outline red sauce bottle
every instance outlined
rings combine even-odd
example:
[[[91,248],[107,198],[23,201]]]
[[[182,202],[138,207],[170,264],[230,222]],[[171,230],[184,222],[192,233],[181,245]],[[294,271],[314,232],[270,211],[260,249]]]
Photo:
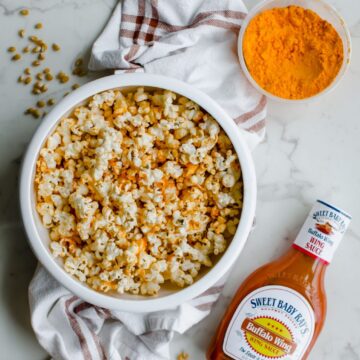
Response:
[[[263,360],[274,359],[289,360],[306,359],[314,345],[322,329],[326,315],[326,295],[324,285],[324,278],[327,267],[351,219],[348,214],[318,199],[292,246],[282,257],[258,269],[247,278],[238,290],[223,319],[220,324],[207,353],[207,359],[212,360],[234,359],[239,360]]]

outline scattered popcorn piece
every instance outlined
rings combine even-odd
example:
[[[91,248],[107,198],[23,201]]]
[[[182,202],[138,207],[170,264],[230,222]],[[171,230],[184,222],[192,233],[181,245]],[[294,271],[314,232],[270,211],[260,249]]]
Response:
[[[58,52],[56,51],[60,51],[61,48],[59,47],[61,46],[55,43],[53,43],[52,46],[53,51]]]
[[[12,58],[13,61],[19,61],[21,59],[21,55],[18,53],[16,53]]]
[[[190,358],[189,354],[183,351],[179,354],[178,353],[177,360],[189,360]]]
[[[23,10],[19,10],[21,11],[19,12],[21,16],[28,16],[30,12],[29,11],[28,9],[21,9]]]

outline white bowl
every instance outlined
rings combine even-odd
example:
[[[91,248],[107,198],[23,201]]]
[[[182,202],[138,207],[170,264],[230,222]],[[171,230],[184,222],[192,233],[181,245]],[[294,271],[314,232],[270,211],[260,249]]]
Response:
[[[349,67],[351,58],[351,38],[349,30],[344,20],[336,9],[323,0],[263,0],[248,13],[242,25],[238,39],[238,54],[242,70],[247,78],[254,87],[270,99],[282,102],[295,103],[305,103],[314,100],[327,93],[334,90],[344,76]],[[336,77],[329,86],[319,93],[304,99],[288,99],[277,96],[263,89],[254,79],[248,69],[245,60],[243,52],[243,39],[248,25],[253,18],[260,13],[273,8],[292,6],[293,5],[298,6],[303,8],[312,10],[316,13],[323,19],[329,22],[335,29],[338,33],[342,41],[343,45],[344,57],[342,65]]]
[[[162,310],[176,306],[199,295],[212,286],[223,276],[228,272],[242,250],[251,229],[254,217],[256,202],[256,183],[255,172],[251,154],[241,133],[234,122],[217,103],[208,96],[195,88],[178,80],[166,77],[146,74],[125,74],[105,77],[82,86],[59,102],[40,124],[29,145],[23,161],[20,182],[20,201],[22,218],[30,244],[35,254],[44,267],[64,286],[79,297],[88,302],[105,308],[136,312],[146,312]],[[46,139],[53,131],[62,117],[66,115],[75,107],[94,94],[107,90],[117,88],[124,89],[124,88],[138,87],[167,89],[187,97],[197,103],[215,118],[230,138],[238,155],[242,171],[244,187],[244,199],[240,222],[235,235],[225,252],[211,269],[204,271],[192,285],[182,289],[169,286],[162,289],[156,297],[149,297],[126,294],[122,295],[109,295],[95,291],[66,273],[61,262],[55,259],[49,251],[49,239],[48,230],[44,228],[35,207],[34,175],[39,152],[43,146]]]

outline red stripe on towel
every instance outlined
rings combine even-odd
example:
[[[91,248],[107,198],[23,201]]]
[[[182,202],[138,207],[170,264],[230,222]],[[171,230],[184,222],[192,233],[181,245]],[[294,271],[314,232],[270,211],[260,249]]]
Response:
[[[235,123],[239,124],[245,122],[258,114],[262,111],[263,111],[266,105],[266,97],[263,95],[260,100],[259,102],[254,109],[250,111],[245,113],[234,119]]]
[[[92,356],[91,356],[88,344],[84,335],[76,318],[72,312],[70,310],[70,305],[78,299],[75,295],[69,299],[65,301],[65,312],[67,316],[72,329],[77,336],[79,341],[83,356],[85,360],[92,360]]]

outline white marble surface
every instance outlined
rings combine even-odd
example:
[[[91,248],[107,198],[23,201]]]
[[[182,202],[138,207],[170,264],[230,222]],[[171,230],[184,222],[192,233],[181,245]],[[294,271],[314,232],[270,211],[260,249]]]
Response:
[[[259,188],[257,215],[257,225],[235,267],[222,296],[211,316],[184,334],[176,337],[172,345],[173,359],[180,350],[186,350],[193,359],[203,359],[205,351],[220,319],[234,292],[245,276],[262,264],[276,257],[288,247],[292,238],[302,223],[314,199],[320,197],[348,210],[353,216],[353,221],[344,241],[328,271],[327,282],[329,309],[326,325],[309,359],[315,360],[360,359],[360,335],[358,328],[360,317],[360,258],[360,164],[359,159],[360,149],[360,2],[353,0],[330,0],[340,10],[350,27],[353,44],[353,60],[349,72],[336,90],[319,101],[304,105],[286,105],[270,102],[266,140],[254,152]],[[55,41],[62,45],[62,53],[49,55],[49,63],[54,70],[69,70],[71,62],[80,55],[88,53],[90,45],[104,25],[117,0],[0,0],[0,124],[0,289],[0,359],[27,360],[47,359],[47,355],[37,342],[30,327],[27,299],[27,287],[35,266],[36,262],[28,246],[20,223],[17,202],[17,182],[20,159],[26,145],[39,122],[23,115],[23,109],[33,104],[35,98],[29,94],[29,89],[15,82],[27,62],[11,63],[6,50],[9,45],[21,46],[16,30],[23,27],[30,33],[35,22],[42,21],[45,28],[42,33],[47,41]],[[49,95],[59,98],[66,88],[53,84]],[[18,16],[20,6],[30,7],[31,15],[26,18]],[[250,8],[259,1],[245,0]]]

